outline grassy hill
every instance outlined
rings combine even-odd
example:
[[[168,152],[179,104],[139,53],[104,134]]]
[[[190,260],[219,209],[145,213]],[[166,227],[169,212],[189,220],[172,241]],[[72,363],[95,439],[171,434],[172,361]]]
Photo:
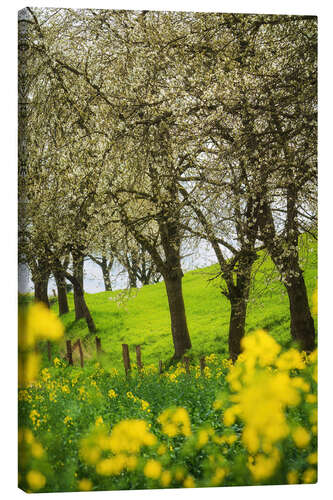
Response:
[[[86,294],[86,300],[95,321],[105,354],[104,361],[109,367],[122,368],[122,343],[129,344],[132,361],[135,361],[135,345],[142,344],[142,359],[145,364],[158,363],[159,359],[168,360],[173,353],[173,348],[167,299],[164,282],[146,286],[139,289],[127,291],[102,292],[94,294]],[[192,344],[191,355],[196,358],[201,355],[207,355],[213,352],[224,355],[228,354],[228,330],[230,309],[228,301],[220,292],[221,282],[219,278],[210,281],[218,272],[218,265],[186,272],[183,281],[183,290],[188,323]],[[287,295],[277,276],[271,261],[266,254],[261,253],[254,270],[254,281],[250,296],[246,328],[246,332],[261,328],[267,329],[276,339],[286,347],[290,345],[289,322],[289,308]],[[314,241],[308,237],[301,240],[302,264],[310,301],[317,282],[317,247]],[[78,338],[85,339],[84,346],[88,358],[94,358],[94,338],[89,338],[89,333],[84,320],[74,321],[73,295],[69,293],[69,304],[71,311],[62,318],[66,328],[66,337],[74,340]],[[58,305],[53,305],[56,311]]]

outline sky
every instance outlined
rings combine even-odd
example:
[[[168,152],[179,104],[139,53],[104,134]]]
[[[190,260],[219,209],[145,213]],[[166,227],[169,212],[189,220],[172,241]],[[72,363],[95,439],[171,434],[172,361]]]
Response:
[[[213,250],[208,244],[203,241],[191,249],[183,252],[186,256],[182,260],[182,268],[184,272],[194,269],[208,266],[216,262],[216,258]],[[84,263],[84,290],[88,293],[95,293],[104,291],[104,283],[101,268],[91,260],[87,258]],[[19,293],[24,293],[33,292],[34,288],[28,268],[22,265],[18,269],[18,289]],[[111,274],[112,289],[125,289],[128,285],[128,275],[120,266],[114,265]],[[49,281],[48,292],[49,296],[53,296],[53,289],[56,290],[56,285],[52,276]]]

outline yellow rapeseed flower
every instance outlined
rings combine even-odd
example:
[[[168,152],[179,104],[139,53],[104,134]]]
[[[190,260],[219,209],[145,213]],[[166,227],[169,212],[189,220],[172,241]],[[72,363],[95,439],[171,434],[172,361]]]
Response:
[[[233,406],[228,408],[227,408],[225,412],[224,411],[223,421],[225,426],[230,426],[234,424],[235,423],[237,412],[238,414],[239,407],[235,406]]]
[[[226,475],[226,469],[221,467],[217,467],[213,476],[211,480],[211,485],[214,486],[219,486],[223,481]]]
[[[20,353],[18,367],[18,378],[19,386],[25,386],[29,385],[37,380],[40,364],[41,359],[40,355],[34,352],[30,352],[26,354]]]
[[[317,396],[314,394],[307,394],[306,399],[305,399],[307,403],[313,404],[317,402]]]
[[[197,437],[196,447],[200,449],[206,445],[209,439],[209,435],[207,431],[208,430],[203,429],[199,431]]]
[[[46,479],[44,475],[38,471],[34,470],[31,470],[27,473],[26,478],[27,482],[29,486],[33,491],[37,491],[41,489],[45,486],[46,482]]]
[[[114,453],[124,452],[133,453],[137,453],[142,446],[153,446],[157,440],[153,434],[149,432],[148,427],[146,422],[142,420],[124,420],[116,424],[112,430],[112,432],[109,441],[110,450]]]
[[[112,399],[117,397],[117,394],[114,389],[110,389],[108,392],[108,396]]]
[[[78,483],[78,487],[80,491],[91,491],[93,486],[93,485],[90,479],[84,478],[82,478]]]
[[[57,367],[61,366],[61,360],[57,357],[56,356],[53,360],[53,363],[55,367]]]
[[[223,402],[220,400],[218,399],[213,402],[213,409],[216,410],[220,410],[223,406]]]
[[[95,421],[95,426],[98,426],[103,425],[104,421],[103,423],[103,419],[102,416],[98,416]]]
[[[24,435],[24,439],[27,444],[32,444],[34,441],[34,437],[32,431],[29,429],[24,429],[23,433]]]
[[[67,425],[69,425],[73,423],[72,418],[70,416],[66,416],[64,419],[64,423]]]
[[[158,479],[160,477],[162,469],[161,464],[157,460],[151,459],[149,460],[148,460],[144,468],[144,475],[148,478],[154,479]]]
[[[157,452],[160,455],[164,455],[167,451],[167,449],[165,445],[163,444],[162,444],[158,447]]]
[[[297,484],[298,482],[298,472],[294,470],[287,472],[287,480],[288,484]]]
[[[297,426],[292,433],[292,437],[297,447],[301,448],[305,448],[309,443],[311,438],[310,434],[304,427],[300,426]]]
[[[290,377],[284,372],[275,374],[259,372],[249,384],[245,385],[237,394],[233,395],[229,398],[237,404],[230,408],[225,413],[225,424],[228,416],[231,422],[236,415],[239,415],[245,424],[242,440],[251,453],[255,453],[259,447],[259,438],[269,440],[273,443],[284,437],[288,434],[288,427],[283,409],[288,404],[296,404],[299,400],[299,396],[296,390],[290,386]]]
[[[194,488],[195,486],[195,482],[193,476],[189,475],[184,479],[183,486],[186,488]]]
[[[259,433],[260,432],[255,429],[255,427],[249,425],[245,427],[243,432],[242,439],[243,442],[246,447],[250,453],[255,453],[258,451],[260,444]]]
[[[19,390],[18,398],[21,402],[21,400],[26,401],[30,403],[32,401],[32,397],[26,389],[23,389]]]
[[[314,453],[310,453],[307,458],[308,463],[312,465],[317,464],[318,457],[317,456],[317,452],[312,452]]]
[[[310,414],[310,415],[309,419],[311,423],[316,424],[317,422],[318,415],[316,414],[318,413],[317,408],[313,408]]]
[[[126,458],[126,466],[127,470],[135,470],[136,467],[138,463],[138,460],[136,456],[135,455],[131,455]]]
[[[190,419],[188,413],[186,409],[181,407],[177,408],[169,408],[163,411],[160,415],[157,420],[162,426],[162,431],[170,437],[173,437],[179,434],[183,434],[185,436],[191,436],[191,428]]]
[[[252,474],[255,480],[260,481],[269,478],[274,472],[278,463],[279,463],[280,457],[279,453],[277,449],[273,449],[272,453],[269,455],[259,454],[254,457],[254,460],[251,464],[251,461],[248,462],[248,467]]]
[[[43,303],[36,303],[29,307],[29,308],[26,320],[26,333],[25,331],[27,346],[33,346],[37,340],[49,340],[56,341],[62,338],[64,333],[64,328],[62,323],[54,312],[46,307]]]
[[[275,360],[281,349],[280,345],[265,331],[260,329],[250,335],[245,336],[242,340],[242,348],[244,352],[244,362],[250,366],[256,361],[260,366],[267,366],[272,364]]]
[[[225,442],[230,445],[232,445],[236,440],[237,442],[237,435],[235,434],[231,434],[226,436],[225,437]]]
[[[303,369],[305,368],[305,364],[299,351],[293,348],[280,355],[276,362],[276,367],[281,370]]]
[[[315,483],[316,481],[317,473],[316,469],[313,468],[309,468],[305,470],[302,476],[302,479],[304,483]]]
[[[164,471],[163,471],[160,477],[160,482],[163,487],[168,487],[171,481],[172,477],[170,471],[166,470]]]
[[[34,426],[38,427],[39,425],[40,420],[40,416],[39,412],[35,409],[34,409],[30,412],[29,416],[32,421]]]
[[[113,475],[119,475],[123,470],[126,466],[127,459],[124,454],[119,454],[113,457],[101,460],[96,466],[96,472],[100,475],[106,475],[104,476]]]
[[[291,385],[296,388],[301,390],[304,392],[308,392],[310,389],[310,385],[301,377],[293,377],[291,380]]]
[[[313,364],[317,363],[318,357],[318,350],[316,349],[310,353],[308,357],[309,358],[309,362]]]
[[[95,465],[98,461],[101,455],[101,448],[93,443],[89,441],[89,438],[86,438],[82,440],[80,450],[80,454],[82,458],[87,464],[91,465]]]
[[[36,458],[40,458],[43,456],[44,452],[43,448],[40,443],[36,442],[34,442],[31,446],[31,452],[32,456]]]
[[[149,406],[150,406],[148,402],[144,400],[141,400],[141,407],[143,411],[148,411],[149,413]]]

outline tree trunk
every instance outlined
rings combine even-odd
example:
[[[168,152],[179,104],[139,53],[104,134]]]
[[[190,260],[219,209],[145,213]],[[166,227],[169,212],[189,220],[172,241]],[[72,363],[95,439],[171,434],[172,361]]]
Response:
[[[87,325],[90,333],[96,332],[96,327],[87,305],[84,297],[84,293],[82,288],[80,282],[74,279],[73,284],[74,288],[75,310],[75,319],[77,320],[82,318],[86,318]]]
[[[261,223],[261,233],[270,255],[280,275],[282,282],[286,288],[289,300],[290,316],[290,331],[292,339],[298,342],[301,348],[306,351],[312,351],[315,347],[315,332],[314,323],[309,306],[306,288],[302,270],[299,265],[298,244],[298,234],[297,227],[295,222],[296,204],[291,195],[289,195],[287,207],[288,209],[286,227],[287,225],[287,238],[277,238],[271,208],[265,200],[262,205],[263,213]]]
[[[134,269],[128,268],[127,271],[128,271],[129,283],[130,288],[137,288],[137,277],[135,271],[132,270]]]
[[[251,273],[253,264],[257,257],[255,253],[249,252],[240,257],[238,264],[238,268],[236,272],[236,285],[229,286],[229,298],[231,306],[229,329],[229,355],[234,363],[241,352],[241,342],[245,333],[245,326],[247,307],[250,289],[251,279]]]
[[[75,308],[75,321],[85,317],[86,311],[87,306],[82,304],[82,296],[84,303],[83,284],[83,256],[75,256],[75,258],[73,254],[73,274],[75,279],[76,285],[73,281],[74,304]]]
[[[229,325],[229,355],[234,363],[237,359],[237,358],[241,352],[241,341],[244,336],[245,332],[245,325],[247,305],[247,300],[244,296],[242,297],[235,297],[230,299],[231,309]]]
[[[87,305],[84,297],[83,278],[83,266],[84,258],[82,253],[76,252],[77,253],[72,252],[73,260],[73,276],[66,272],[65,276],[73,285],[74,295],[75,315],[75,319],[78,320],[85,317],[90,334],[96,332],[96,327]]]
[[[104,257],[102,257],[101,265],[103,276],[105,291],[112,291],[111,281],[110,277],[110,273],[108,268],[107,259]]]
[[[176,359],[180,359],[186,351],[186,350],[191,348],[191,343],[186,320],[185,308],[182,291],[182,277],[180,276],[173,278],[165,278],[165,283],[168,299],[171,321],[171,327],[173,340],[175,351],[173,358]]]
[[[59,316],[60,316],[69,312],[69,311],[66,288],[66,283],[64,277],[57,273],[54,273],[55,278],[57,287],[58,294],[58,298]]]
[[[48,296],[48,278],[37,280],[34,283],[34,289],[35,301],[44,303],[49,309],[50,306]]]
[[[290,314],[290,329],[292,338],[299,343],[302,350],[309,352],[315,350],[315,332],[314,321],[311,315],[304,278],[300,270],[299,276],[291,278],[285,284],[289,298]]]

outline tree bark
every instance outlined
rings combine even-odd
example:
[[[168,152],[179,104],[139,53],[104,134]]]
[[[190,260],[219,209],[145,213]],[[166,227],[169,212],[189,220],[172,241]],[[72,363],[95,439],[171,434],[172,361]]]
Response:
[[[128,272],[129,284],[130,288],[137,288],[137,277],[135,272],[136,271],[131,268],[129,266],[127,270]]]
[[[75,305],[75,319],[77,320],[82,318],[86,318],[87,325],[90,333],[96,333],[96,327],[87,305],[84,297],[84,293],[82,288],[80,282],[74,279],[73,282],[74,291]]]
[[[58,298],[59,316],[60,316],[69,312],[68,302],[67,298],[66,283],[64,277],[59,273],[54,273],[58,294]]]
[[[264,201],[263,206],[263,217],[261,223],[261,233],[270,255],[281,277],[281,281],[287,290],[289,300],[290,318],[290,330],[291,336],[299,345],[304,351],[312,351],[315,347],[315,334],[314,321],[312,317],[308,301],[307,292],[302,270],[299,264],[298,245],[298,232],[296,227],[289,221],[294,221],[294,210],[290,206],[292,204],[288,198],[287,228],[287,239],[277,238],[276,235],[272,213],[269,204]],[[290,251],[286,256],[285,247]]]
[[[283,269],[281,275],[281,280],[287,291],[289,300],[290,320],[290,332],[292,339],[298,343],[301,349],[309,352],[315,350],[315,332],[314,321],[311,314],[303,272],[298,263],[298,255],[294,258],[284,259],[284,265],[279,258],[275,259],[271,253],[273,261],[278,269]]]
[[[84,302],[83,287],[83,265],[84,261],[83,256],[79,255],[74,257],[73,254],[73,275],[76,283],[72,282],[73,286],[74,299],[75,313],[75,321],[85,317],[86,311],[84,304],[83,306],[82,298]]]
[[[306,288],[302,272],[300,271],[299,276],[291,278],[285,284],[289,298],[290,314],[290,329],[292,338],[297,342],[298,342],[302,350],[309,352],[313,351],[315,348],[315,331],[314,322],[310,310]]]
[[[73,276],[66,272],[65,276],[73,285],[74,296],[75,314],[75,320],[78,320],[82,318],[85,318],[90,333],[96,333],[96,327],[87,305],[84,297],[83,278],[83,268],[84,258],[82,252],[72,252],[73,260]]]
[[[245,326],[248,300],[249,296],[251,280],[251,273],[253,264],[256,258],[256,253],[250,253],[239,259],[239,266],[236,272],[236,285],[229,286],[229,292],[228,297],[230,301],[231,308],[229,326],[229,355],[234,363],[241,352],[241,342],[245,334]]]
[[[41,302],[45,304],[49,309],[50,306],[48,296],[48,278],[43,278],[45,279],[41,279],[35,280],[34,285],[34,297],[36,302]]]
[[[230,299],[231,309],[229,325],[229,337],[228,341],[229,345],[229,355],[233,362],[235,362],[241,352],[241,342],[244,336],[245,332],[245,325],[247,305],[247,300],[243,297],[235,297]]]
[[[105,291],[112,291],[111,281],[110,277],[110,273],[107,261],[107,260],[103,255],[102,259],[101,264],[100,263],[102,270],[104,283]]]
[[[173,358],[176,359],[180,359],[186,351],[186,350],[191,348],[191,342],[187,325],[185,310],[185,308],[182,291],[182,278],[181,275],[174,278],[165,277],[165,282],[170,312],[172,336],[175,350]]]

